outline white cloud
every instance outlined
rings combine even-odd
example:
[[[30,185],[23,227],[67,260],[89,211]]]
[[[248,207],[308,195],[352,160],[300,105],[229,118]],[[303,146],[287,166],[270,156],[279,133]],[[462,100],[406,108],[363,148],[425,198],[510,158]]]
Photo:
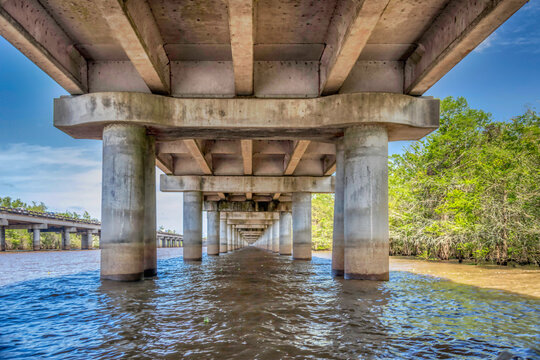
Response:
[[[19,198],[23,201],[29,203],[33,201],[45,203],[51,211],[59,212],[68,211],[74,211],[81,213],[86,210],[94,217],[99,219],[101,211],[101,142],[97,142],[78,147],[52,147],[19,143],[0,146],[0,196],[9,196],[13,198]],[[157,190],[157,225],[182,233],[182,208],[183,196],[178,193],[163,193],[159,191],[159,176],[162,172],[157,170],[156,178]]]

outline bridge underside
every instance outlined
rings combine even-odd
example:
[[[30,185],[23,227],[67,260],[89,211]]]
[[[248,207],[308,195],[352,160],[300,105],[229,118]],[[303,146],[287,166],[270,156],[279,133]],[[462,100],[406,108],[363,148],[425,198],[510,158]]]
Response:
[[[161,191],[184,192],[184,260],[202,259],[202,211],[208,211],[208,254],[217,255],[251,244],[297,259],[311,259],[311,193],[335,193],[333,256],[333,274],[347,278],[388,280],[388,208],[387,147],[389,141],[419,139],[438,128],[439,100],[419,97],[527,1],[523,0],[333,0],[323,1],[217,0],[96,0],[6,0],[0,2],[0,33],[74,96],[54,99],[54,125],[75,138],[103,140],[102,251],[101,275],[104,279],[135,280],[156,274],[155,165],[162,169]]]

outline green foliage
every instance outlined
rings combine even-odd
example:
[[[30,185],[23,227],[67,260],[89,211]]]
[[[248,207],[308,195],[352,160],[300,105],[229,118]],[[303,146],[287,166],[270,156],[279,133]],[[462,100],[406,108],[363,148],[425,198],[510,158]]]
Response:
[[[312,199],[312,250],[331,250],[332,244],[334,197],[334,194],[313,194]]]
[[[493,122],[490,115],[480,110],[471,109],[464,98],[447,98],[441,102],[440,129],[423,140],[415,143],[400,155],[390,157],[389,179],[391,254],[423,256],[429,254],[441,259],[454,258],[496,262],[504,265],[509,261],[540,264],[540,162],[539,142],[540,138],[540,117],[532,109],[508,122]]]

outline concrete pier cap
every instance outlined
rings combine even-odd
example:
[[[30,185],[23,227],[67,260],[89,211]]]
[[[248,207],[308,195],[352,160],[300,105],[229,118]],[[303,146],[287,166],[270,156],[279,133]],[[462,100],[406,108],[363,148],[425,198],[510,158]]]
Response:
[[[147,127],[158,141],[169,138],[211,138],[215,137],[238,138],[302,138],[332,140],[341,135],[346,127],[363,124],[383,124],[387,129],[389,141],[408,140],[417,140],[437,129],[439,121],[439,100],[429,97],[417,97],[393,93],[368,92],[341,94],[316,98],[286,99],[267,99],[235,98],[227,99],[205,98],[198,99],[176,98],[152,94],[128,92],[97,92],[74,97],[64,96],[54,100],[54,126],[75,138],[88,139],[101,139],[103,130],[107,124],[119,122]]]

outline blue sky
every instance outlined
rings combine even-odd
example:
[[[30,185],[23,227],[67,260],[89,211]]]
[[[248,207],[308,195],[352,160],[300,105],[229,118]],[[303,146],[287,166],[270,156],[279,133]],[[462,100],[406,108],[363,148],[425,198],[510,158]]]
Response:
[[[67,94],[62,88],[0,36],[0,196],[10,196],[27,202],[42,201],[48,205],[52,211],[89,211],[92,216],[99,218],[101,195],[101,141],[73,139],[52,126],[52,107],[54,98]],[[464,96],[472,107],[491,112],[495,120],[507,121],[510,117],[523,113],[528,106],[540,110],[540,0],[532,0],[497,30],[424,95],[440,98],[451,96]],[[181,232],[182,202],[181,194],[158,192],[158,224]],[[390,154],[402,151],[407,142],[393,142],[389,147]]]

